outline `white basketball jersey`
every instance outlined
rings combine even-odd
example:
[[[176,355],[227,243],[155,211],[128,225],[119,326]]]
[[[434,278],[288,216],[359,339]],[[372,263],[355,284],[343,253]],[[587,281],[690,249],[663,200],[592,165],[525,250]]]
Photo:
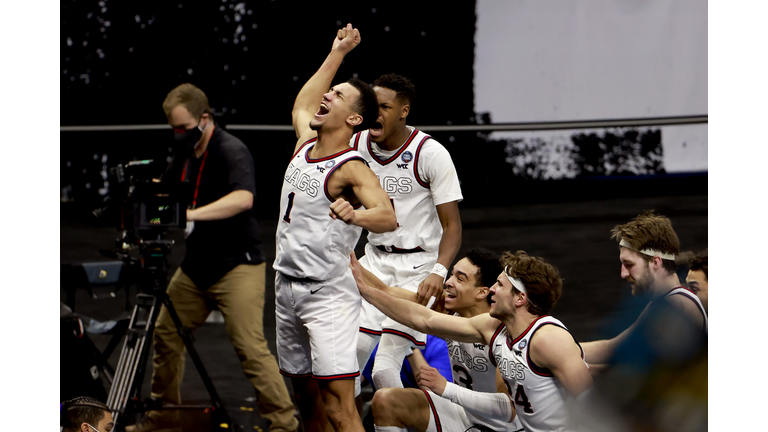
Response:
[[[318,281],[326,280],[340,275],[346,271],[349,265],[350,256],[361,235],[362,228],[330,217],[330,204],[335,200],[328,194],[327,183],[329,178],[335,170],[348,161],[357,160],[365,161],[359,153],[350,148],[330,156],[314,160],[310,159],[309,152],[314,146],[316,138],[304,143],[294,155],[285,173],[281,196],[280,215],[276,235],[276,258],[273,266],[275,270],[290,277],[299,278],[307,278]]]
[[[704,321],[704,332],[708,334],[708,315],[701,302],[697,295],[692,291],[687,288],[683,287],[677,287],[665,295],[667,297],[674,295],[682,295],[690,299],[695,302],[699,309],[702,313]]]
[[[474,391],[490,393],[497,393],[496,380],[496,369],[493,364],[492,355],[488,346],[480,343],[468,343],[458,342],[446,339],[451,363],[453,379],[454,384]],[[467,411],[467,415],[473,423],[484,425],[495,431],[510,431],[515,430],[511,423],[499,420],[484,418]]]
[[[442,235],[442,228],[436,210],[436,204],[433,199],[430,183],[418,173],[425,170],[418,165],[424,162],[424,158],[420,157],[425,148],[436,146],[433,151],[445,153],[441,156],[450,163],[451,167],[442,167],[443,171],[453,173],[449,180],[452,200],[461,199],[460,189],[457,176],[447,151],[436,141],[426,134],[412,127],[412,132],[404,144],[392,155],[384,159],[376,153],[376,144],[371,142],[368,130],[357,133],[352,137],[351,146],[360,152],[379,179],[382,187],[389,195],[396,214],[398,225],[395,231],[384,233],[368,233],[368,241],[375,246],[394,246],[401,249],[413,249],[419,247],[429,252],[437,252]]]
[[[510,389],[510,394],[515,402],[516,414],[527,432],[569,431],[565,400],[567,393],[559,381],[555,379],[550,370],[536,366],[530,358],[528,351],[530,340],[538,329],[545,325],[556,325],[567,330],[559,320],[549,316],[540,316],[522,334],[513,340],[508,337],[508,329],[502,325],[491,338],[494,362]],[[582,360],[584,355],[582,349]],[[574,343],[578,344],[574,338]]]

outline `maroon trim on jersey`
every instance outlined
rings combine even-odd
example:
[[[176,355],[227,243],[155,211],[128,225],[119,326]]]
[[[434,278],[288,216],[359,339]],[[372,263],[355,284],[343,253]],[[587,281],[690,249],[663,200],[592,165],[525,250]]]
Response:
[[[317,137],[316,137],[314,138],[313,138],[304,142],[295,152],[291,158],[292,159],[308,144],[317,141]]]
[[[418,164],[420,152],[423,145],[427,140],[433,138],[427,135],[418,145],[415,153],[413,167],[414,176],[419,184],[423,187],[429,189],[430,185],[425,181],[420,178],[418,171]]]
[[[507,341],[507,345],[509,349],[512,349],[512,346],[525,336],[530,329],[541,319],[547,316],[548,315],[541,315],[532,322],[525,331],[524,331],[518,336],[513,340],[510,343],[509,335],[508,333]]]
[[[321,375],[312,374],[312,377],[316,379],[328,381],[329,380],[333,380],[344,379],[355,378],[360,375],[359,371],[355,373],[340,374],[332,375],[325,376]]]
[[[354,145],[352,148],[355,150],[358,150],[359,143],[360,137],[362,134],[362,132],[359,132],[355,134]]]
[[[489,349],[489,358],[494,367],[498,367],[497,366],[495,359],[493,355],[493,351],[494,341],[498,335],[502,330],[505,326],[502,322],[497,328],[490,340]]]
[[[311,373],[303,374],[293,374],[286,372],[281,369],[279,369],[279,373],[290,378],[307,378],[312,376],[312,374]]]
[[[367,144],[369,153],[370,153],[373,159],[381,165],[386,165],[398,158],[401,154],[409,145],[418,133],[418,130],[414,128],[413,132],[406,141],[395,154],[385,161],[382,161],[373,151],[371,146],[370,133],[368,135]]]
[[[422,389],[422,390],[427,398],[431,410],[435,420],[435,424],[437,432],[442,432],[442,428],[438,413],[430,395],[429,394],[426,390]]]
[[[307,163],[312,164],[329,160],[337,157],[354,150],[354,149],[350,147],[335,154],[318,159],[311,159],[309,156],[309,151],[311,151],[311,148],[306,150],[308,151],[305,154],[305,159]]]
[[[580,349],[582,361],[584,358],[584,352],[582,348],[579,343],[573,335],[568,329],[561,325],[556,323],[548,322],[543,324],[534,330],[529,339],[529,345],[528,349],[526,353],[526,359],[529,367],[532,371],[538,375],[546,377],[553,377],[551,370],[537,366],[530,358],[530,345],[534,335],[536,331],[547,325],[553,325],[563,329],[569,333],[572,337],[574,341]]]
[[[335,201],[328,192],[327,188],[328,180],[333,172],[341,166],[347,162],[354,160],[359,160],[366,164],[365,159],[359,156],[353,156],[334,165],[331,169],[326,175],[324,181],[324,190],[326,198],[332,203]],[[359,204],[356,206],[352,205],[355,209],[359,208],[362,204]],[[354,149],[350,148],[348,151],[352,151]],[[342,152],[343,153],[347,151]]]
[[[386,329],[386,328],[382,330],[382,334],[390,334],[402,337],[410,341],[419,347],[424,347],[426,344],[426,342],[421,342],[417,341],[414,337],[406,333],[397,330],[391,329]]]
[[[666,297],[674,295],[681,295],[690,299],[697,307],[703,315],[703,324],[706,333],[707,325],[707,314],[703,307],[697,295],[693,291],[686,287],[681,286],[674,289],[667,293],[665,296]],[[682,288],[688,292],[671,292],[679,289],[677,288]]]
[[[379,336],[383,333],[382,332],[381,330],[374,330],[362,327],[359,327],[359,331],[365,333],[374,335]]]

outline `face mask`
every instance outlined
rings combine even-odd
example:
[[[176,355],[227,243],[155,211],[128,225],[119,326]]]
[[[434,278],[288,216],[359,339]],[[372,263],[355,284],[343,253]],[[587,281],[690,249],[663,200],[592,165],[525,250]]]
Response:
[[[174,139],[177,145],[185,152],[191,152],[196,144],[200,141],[203,131],[198,123],[197,127],[187,130],[182,127],[178,128],[174,128]]]

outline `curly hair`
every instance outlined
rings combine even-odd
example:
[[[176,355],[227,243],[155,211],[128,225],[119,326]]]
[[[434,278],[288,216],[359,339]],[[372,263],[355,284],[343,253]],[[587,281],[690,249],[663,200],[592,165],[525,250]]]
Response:
[[[639,215],[634,219],[626,224],[616,225],[611,231],[611,238],[615,239],[620,242],[625,239],[635,251],[650,249],[674,255],[678,255],[680,251],[680,242],[677,235],[673,229],[671,222],[667,217],[655,214],[652,209]],[[663,268],[670,274],[677,272],[674,260],[662,259]],[[640,253],[646,262],[650,262],[653,257]]]
[[[562,280],[557,269],[542,258],[528,255],[525,251],[519,250],[513,254],[508,251],[504,252],[500,260],[502,267],[505,267],[508,275],[522,281],[526,289],[528,298],[529,299],[527,309],[531,314],[542,315],[547,314],[556,304],[562,294]],[[513,287],[514,293],[520,293],[517,289]]]
[[[415,87],[411,81],[408,78],[392,73],[382,75],[374,81],[373,85],[380,87],[387,88],[396,92],[397,98],[401,101],[413,107],[415,99]]]
[[[109,408],[102,402],[94,398],[83,396],[66,401],[61,404],[61,426],[64,427],[63,432],[75,432],[80,430],[80,425],[85,422],[96,426],[104,417]]]
[[[706,280],[708,277],[708,248],[702,251],[698,252],[689,262],[690,267],[689,270],[694,271],[703,271]]]
[[[194,118],[199,119],[204,113],[213,114],[206,95],[202,90],[190,83],[184,83],[171,90],[166,97],[162,105],[166,117],[170,118],[171,111],[178,105],[184,105],[185,107]]]

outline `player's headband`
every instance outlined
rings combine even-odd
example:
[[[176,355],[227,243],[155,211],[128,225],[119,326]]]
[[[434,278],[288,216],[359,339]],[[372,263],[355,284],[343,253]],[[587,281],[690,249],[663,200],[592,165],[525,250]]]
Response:
[[[675,261],[675,255],[651,249],[636,250],[623,238],[619,243],[619,245],[651,257],[655,256],[659,256],[660,258]]]
[[[519,279],[511,277],[507,272],[508,266],[505,266],[504,273],[512,285],[519,291],[526,294],[527,300],[534,308],[539,309],[531,300],[529,295],[522,281]]]

